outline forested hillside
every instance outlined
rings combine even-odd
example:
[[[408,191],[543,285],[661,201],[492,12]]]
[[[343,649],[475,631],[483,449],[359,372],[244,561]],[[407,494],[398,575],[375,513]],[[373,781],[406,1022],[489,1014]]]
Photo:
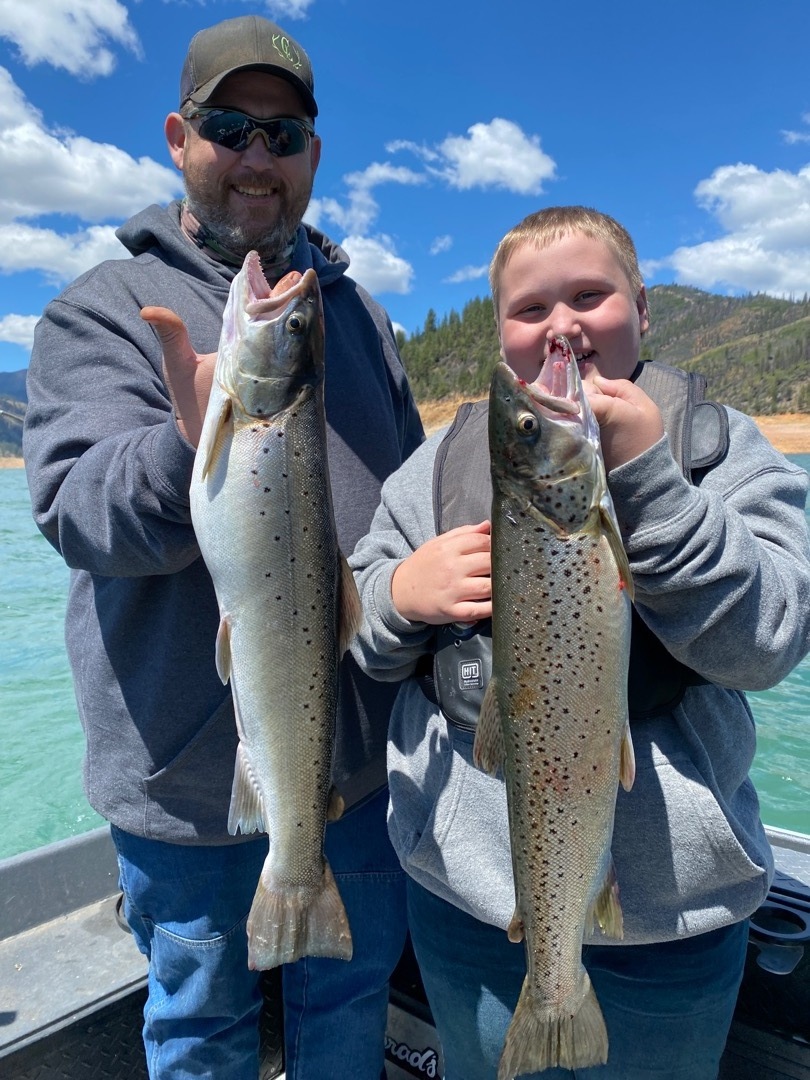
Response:
[[[781,300],[763,295],[726,297],[683,286],[655,286],[648,291],[652,326],[642,343],[642,356],[704,372],[709,380],[709,395],[757,416],[781,412],[810,412],[810,300],[805,296],[801,301]],[[493,365],[499,353],[491,300],[487,297],[469,302],[459,314],[455,312],[440,320],[430,311],[423,330],[409,338],[399,337],[402,356],[419,403],[459,395],[478,397],[486,394]]]

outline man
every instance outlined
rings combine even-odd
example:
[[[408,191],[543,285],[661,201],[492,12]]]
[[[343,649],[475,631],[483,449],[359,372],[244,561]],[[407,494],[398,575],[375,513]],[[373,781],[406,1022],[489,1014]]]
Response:
[[[382,482],[422,440],[422,429],[398,355],[390,322],[382,309],[345,274],[349,262],[340,248],[302,222],[320,155],[311,65],[303,49],[272,22],[250,15],[220,23],[194,36],[183,68],[179,109],[164,125],[171,158],[184,175],[186,198],[164,209],[153,205],[122,226],[117,235],[134,258],[107,262],[88,272],[48,306],[38,327],[31,361],[25,451],[35,520],[73,570],[65,634],[87,743],[85,786],[90,803],[112,823],[129,923],[150,964],[144,1035],[151,1078],[203,1076],[255,1080],[258,1067],[259,974],[248,970],[245,923],[268,839],[228,835],[227,820],[237,738],[231,698],[215,670],[214,645],[219,618],[213,587],[197,547],[189,513],[189,481],[230,282],[250,249],[258,249],[268,281],[314,266],[323,294],[326,344],[326,404],[331,481],[341,549],[348,555],[371,521]],[[289,1078],[377,1080],[382,1073],[388,978],[405,940],[403,881],[386,832],[385,741],[394,689],[370,682],[348,657],[343,665],[333,778],[348,810],[327,828],[326,851],[348,913],[355,946],[352,962],[306,958],[284,969],[286,1073]],[[184,324],[153,326],[140,317],[142,307],[169,306]]]

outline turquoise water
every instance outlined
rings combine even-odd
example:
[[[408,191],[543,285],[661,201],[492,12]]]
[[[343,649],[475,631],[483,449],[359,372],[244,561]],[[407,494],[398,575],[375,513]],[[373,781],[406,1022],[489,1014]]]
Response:
[[[0,562],[3,584],[0,606],[0,716],[2,720],[2,747],[0,754],[0,859],[97,827],[102,821],[87,803],[81,787],[82,735],[63,643],[63,622],[69,571],[32,523],[24,472],[20,469],[0,469]],[[758,749],[752,773],[763,805],[763,819],[771,825],[810,833],[810,656],[776,688],[749,696],[758,724]],[[793,459],[810,472],[810,455],[795,455]]]

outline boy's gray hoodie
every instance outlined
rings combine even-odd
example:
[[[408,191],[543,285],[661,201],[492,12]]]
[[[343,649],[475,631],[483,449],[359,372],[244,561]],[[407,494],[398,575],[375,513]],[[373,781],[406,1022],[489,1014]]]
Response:
[[[178,202],[165,209],[154,205],[128,221],[116,235],[135,257],[103,263],[77,280],[47,307],[37,328],[29,372],[24,454],[36,523],[72,569],[65,638],[86,742],[85,783],[89,801],[108,821],[133,834],[180,843],[228,843],[227,820],[236,744],[230,689],[222,685],[215,669],[214,646],[219,618],[212,582],[198,550],[190,518],[189,485],[195,451],[178,430],[162,376],[162,353],[155,332],[138,314],[147,304],[169,307],[183,319],[198,354],[217,350],[224,307],[235,269],[209,259],[180,231]],[[323,296],[327,348],[325,385],[330,472],[340,544],[347,555],[370,523],[383,481],[421,443],[422,429],[399,358],[391,326],[382,308],[348,277],[346,253],[314,230],[301,226],[291,269],[316,269]],[[334,779],[349,806],[385,785],[385,734],[395,689],[372,682],[349,657],[343,664]]]
[[[666,437],[639,457],[612,471],[608,479],[634,579],[636,604],[643,619],[676,658],[710,681],[687,689],[681,703],[668,715],[631,725],[637,769],[633,790],[618,792],[613,851],[624,917],[624,944],[661,941],[708,931],[750,915],[765,898],[774,868],[749,771],[755,751],[755,727],[744,691],[770,687],[783,678],[810,649],[810,554],[804,509],[808,483],[806,473],[773,450],[750,419],[729,409],[730,443],[727,455],[694,487],[687,482],[672,457]],[[412,676],[419,656],[429,648],[433,627],[403,619],[391,603],[391,577],[401,561],[434,535],[433,468],[441,432],[427,441],[385,485],[371,531],[351,557],[366,617],[354,652],[377,678],[403,681],[392,719],[389,749],[390,833],[402,865],[418,883],[481,920],[506,928],[515,905],[504,779],[484,774],[472,764],[473,735],[449,725]],[[470,475],[465,482],[474,488],[482,478]]]

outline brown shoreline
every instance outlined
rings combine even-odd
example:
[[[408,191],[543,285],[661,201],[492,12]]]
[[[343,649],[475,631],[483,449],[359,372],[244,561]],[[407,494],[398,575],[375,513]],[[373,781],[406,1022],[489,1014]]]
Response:
[[[759,417],[754,418],[759,428],[777,450],[785,454],[810,454],[810,413],[797,414],[793,413]],[[431,433],[451,420],[463,398],[445,401],[426,403],[420,406],[420,412],[427,432]],[[0,468],[23,468],[23,459],[15,457],[0,457]]]

